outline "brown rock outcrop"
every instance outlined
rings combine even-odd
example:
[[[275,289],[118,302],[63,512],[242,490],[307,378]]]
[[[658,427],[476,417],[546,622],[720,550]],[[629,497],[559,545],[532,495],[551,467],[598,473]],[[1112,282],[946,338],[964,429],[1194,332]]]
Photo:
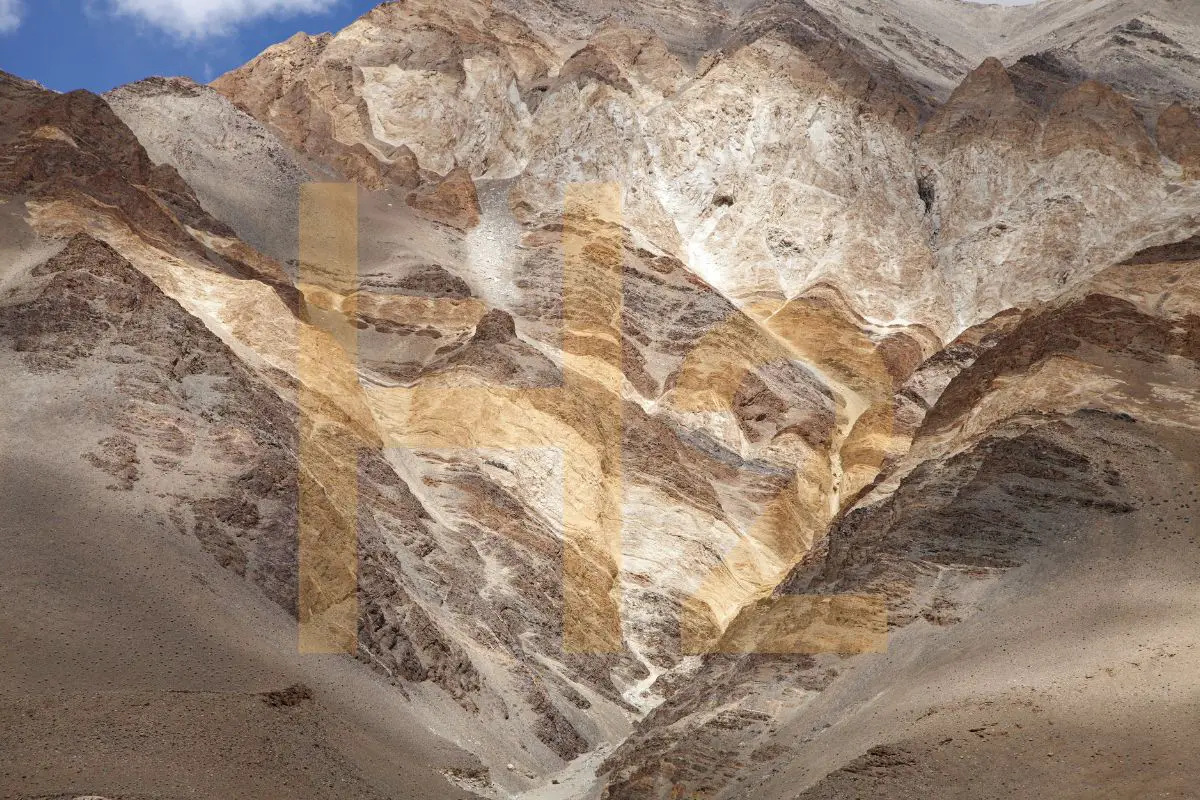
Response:
[[[329,62],[327,71],[317,71],[315,67],[332,39],[331,35],[313,36],[298,34],[285,42],[271,48],[241,69],[222,76],[212,83],[212,87],[249,113],[273,128],[284,142],[296,150],[335,169],[340,176],[373,190],[390,187],[411,188],[419,179],[415,158],[410,150],[387,145],[373,138],[366,110],[361,101],[351,102],[349,115],[335,119],[322,99],[327,93],[336,103],[352,99],[352,68],[338,61]]]
[[[474,227],[480,223],[480,207],[475,185],[468,171],[462,167],[457,167],[441,179],[427,184],[407,195],[406,203],[422,216],[464,231]]]
[[[114,209],[127,223],[168,246],[199,250],[197,242],[181,230],[181,223],[220,235],[233,235],[229,227],[210,217],[200,206],[190,188],[181,179],[174,167],[154,164],[131,131],[101,98],[84,90],[59,95],[0,73],[0,145],[6,157],[0,163],[0,192],[43,198],[83,197]]]
[[[1015,147],[1030,147],[1038,138],[1041,126],[1035,109],[1018,97],[1009,73],[998,59],[992,57],[987,59],[964,78],[945,104],[939,107],[925,125],[921,134],[923,140],[932,140],[935,146],[945,149],[968,146],[974,139],[981,138],[996,142],[1003,142]]]
[[[1089,149],[1148,168],[1157,166],[1157,151],[1147,132],[1143,121],[1127,98],[1109,86],[1094,80],[1087,80],[1063,94],[1049,114],[1043,147],[1047,156],[1055,156],[1071,150]]]
[[[1185,179],[1200,179],[1200,118],[1188,108],[1177,102],[1164,110],[1158,119],[1156,129],[1158,145],[1164,155],[1176,162],[1183,168]]]
[[[709,656],[695,684],[680,687],[607,762],[609,798],[670,797],[672,792],[732,791],[746,780],[761,780],[757,793],[829,800],[863,792],[873,795],[919,786],[932,771],[957,786],[964,779],[940,752],[959,724],[928,723],[940,734],[919,734],[918,721],[952,711],[931,695],[887,709],[897,681],[912,680],[903,663],[923,672],[932,664],[973,664],[948,670],[946,680],[960,686],[980,653],[989,652],[980,689],[994,685],[996,670],[1012,671],[1022,684],[1044,686],[1035,714],[1047,713],[1062,673],[1029,668],[1046,657],[1061,665],[1060,642],[1074,637],[1080,660],[1109,658],[1109,649],[1089,656],[1094,632],[1075,630],[1110,589],[1093,571],[1137,540],[1145,557],[1133,568],[1157,575],[1163,554],[1180,552],[1195,530],[1191,496],[1178,494],[1200,452],[1195,432],[1200,410],[1194,391],[1172,392],[1171,382],[1200,375],[1200,295],[1175,296],[1171,288],[1196,273],[1200,263],[1157,248],[1137,260],[1140,272],[1114,266],[1048,307],[991,321],[932,359],[923,370],[956,374],[944,391],[926,383],[936,402],[910,452],[839,516],[779,590],[778,595],[870,592],[888,600],[891,649],[900,657],[857,657]],[[778,729],[754,711],[784,691],[806,698],[803,712]],[[986,724],[1031,725],[1017,698],[992,698]],[[1056,628],[1051,650],[1007,632],[1011,614],[1034,613],[1028,629]],[[1044,595],[1058,596],[1060,606],[1022,613],[1009,607],[1010,598]],[[863,715],[844,704],[864,692],[855,681],[879,679],[879,693]],[[1055,769],[1026,785],[1072,785],[1068,773]],[[1011,786],[1011,773],[987,769],[980,779],[988,786]],[[1144,692],[1146,678],[1139,674],[1120,684],[1122,692]],[[751,749],[754,755],[738,768],[728,768],[728,753]],[[1087,759],[1093,750],[1058,744],[1066,759]],[[914,745],[899,760],[886,755],[898,742]],[[721,715],[713,715],[705,697],[724,697]],[[1189,576],[1200,570],[1194,557],[1177,567]],[[1083,692],[1090,666],[1071,681]],[[969,650],[940,649],[946,636]],[[1004,642],[992,652],[986,643],[996,635]],[[1051,712],[1072,719],[1070,704]],[[729,637],[747,623],[740,619],[729,626]],[[909,720],[897,733],[893,719]],[[975,742],[985,726],[966,737]]]
[[[420,171],[415,155],[405,146],[394,148],[385,158],[376,155],[360,142],[339,150],[332,156],[332,162],[344,179],[358,183],[365,188],[375,190],[391,188],[406,189],[420,184]]]
[[[42,202],[65,202],[87,209],[87,213],[110,219],[165,251],[206,259],[210,243],[222,251],[223,259],[209,262],[210,268],[240,276],[259,278],[273,287],[288,302],[294,302],[294,292],[280,265],[237,242],[234,230],[208,213],[173,165],[153,163],[137,138],[102,98],[83,90],[60,95],[0,73],[0,155],[0,192],[27,196]]]

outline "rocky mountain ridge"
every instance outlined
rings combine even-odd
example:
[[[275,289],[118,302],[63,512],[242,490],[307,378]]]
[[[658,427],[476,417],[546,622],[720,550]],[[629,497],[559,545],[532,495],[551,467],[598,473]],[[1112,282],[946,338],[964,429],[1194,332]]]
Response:
[[[910,700],[867,713],[871,697],[965,629],[1008,624],[1009,595],[1027,585],[1054,595],[1037,571],[1089,560],[1117,545],[1086,532],[1149,524],[1159,503],[1175,503],[1162,535],[1182,579],[1195,561],[1180,554],[1194,521],[1170,491],[1195,464],[1197,267],[1189,242],[1200,232],[1199,134],[1187,44],[1199,34],[1179,3],[1056,2],[1029,9],[972,8],[949,0],[638,4],[416,2],[384,3],[337,35],[297,35],[211,85],[154,78],[107,95],[56,95],[11,77],[0,80],[0,193],[22,235],[9,257],[2,333],[29,371],[103,373],[105,363],[133,363],[138,380],[159,383],[129,419],[159,421],[225,388],[177,388],[190,372],[254,388],[243,419],[197,407],[152,442],[131,422],[94,462],[138,496],[166,480],[173,488],[145,501],[291,612],[296,606],[296,492],[337,490],[296,457],[298,437],[356,478],[357,510],[329,504],[332,528],[357,520],[359,654],[439,733],[480,758],[484,768],[447,770],[462,787],[494,797],[833,796],[910,789],[926,768],[961,786],[916,718],[937,707]],[[894,655],[736,655],[771,647],[770,605],[789,595],[852,593],[886,598]],[[299,262],[300,185],[311,179],[358,182],[359,269],[356,281]],[[616,184],[615,294],[570,270],[572,237],[596,236],[595,220],[564,213],[570,185]],[[130,354],[128,304],[158,291],[175,325],[203,325],[227,360]],[[582,552],[594,577],[568,584],[563,572],[577,552],[563,511],[593,502],[572,469],[622,486],[620,545]],[[564,608],[620,609],[617,653],[564,653]],[[120,289],[98,309],[78,301],[92,290],[44,280],[64,260],[84,266],[122,260],[128,271],[94,277]],[[321,332],[321,311],[353,308],[357,382],[336,377],[345,354]],[[236,465],[205,465],[220,492],[200,494],[176,452],[204,452],[237,440]],[[1025,708],[979,684],[963,696],[999,705],[1005,725],[1018,725]],[[127,338],[98,351],[74,344],[111,328]],[[305,392],[318,397],[310,427],[293,422]],[[897,756],[894,724],[919,733]],[[1072,604],[1097,589],[1074,577]],[[570,299],[582,278],[591,304]],[[689,653],[689,640],[723,654]],[[1000,791],[999,771],[979,791]]]

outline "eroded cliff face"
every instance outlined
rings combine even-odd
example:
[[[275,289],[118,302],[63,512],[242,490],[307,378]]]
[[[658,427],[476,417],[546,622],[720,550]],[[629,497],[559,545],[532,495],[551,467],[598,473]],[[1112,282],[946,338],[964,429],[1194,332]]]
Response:
[[[905,455],[843,513],[778,590],[780,596],[864,591],[888,597],[890,637],[887,657],[711,656],[698,674],[706,677],[673,693],[608,762],[610,797],[666,796],[681,789],[723,797],[763,796],[829,798],[888,792],[904,796],[940,785],[980,798],[1001,790],[1029,791],[1048,786],[1077,792],[1068,768],[1106,752],[1141,755],[1153,764],[1178,748],[1133,722],[1137,735],[1106,735],[1104,729],[1119,716],[1138,719],[1180,674],[1141,671],[1116,674],[1117,654],[1103,643],[1113,623],[1153,662],[1186,657],[1195,649],[1172,611],[1124,617],[1187,584],[1199,566],[1194,556],[1197,402],[1195,384],[1198,263],[1186,248],[1167,248],[1110,269],[1060,299],[963,334],[950,357],[931,358],[901,391],[915,401],[918,387],[943,383]],[[1146,780],[1166,792],[1179,781],[1163,771],[1137,780],[1117,770],[1096,779],[1095,790]],[[1053,764],[1015,775],[1003,765],[1040,764],[1049,745]],[[732,641],[754,619],[750,607],[725,632]],[[1192,712],[1182,709],[1161,721],[1172,728],[1191,724]],[[711,697],[722,697],[721,714],[712,714]],[[1089,683],[1099,673],[1110,679],[1102,687]]]
[[[881,325],[921,324],[946,339],[1010,306],[1048,299],[1098,268],[1144,247],[1187,236],[1194,228],[1195,190],[1176,184],[1177,168],[1190,169],[1184,138],[1172,132],[1173,110],[1164,125],[1166,168],[1130,101],[1099,83],[1081,83],[1085,72],[1041,106],[1020,95],[1000,62],[990,59],[968,74],[945,104],[932,111],[914,79],[883,74],[868,54],[856,54],[838,27],[845,22],[807,8],[750,7],[724,20],[731,33],[702,49],[670,48],[652,29],[630,30],[614,17],[594,26],[584,47],[559,41],[552,26],[522,25],[494,7],[389,4],[332,38],[295,38],[215,83],[217,89],[279,130],[291,145],[314,153],[329,147],[408,147],[422,168],[443,174],[460,164],[478,180],[515,179],[509,203],[520,220],[557,215],[563,186],[576,181],[616,181],[624,186],[624,211],[651,248],[678,259],[740,306],[786,302],[825,282],[839,287],[857,313]],[[345,125],[329,130],[315,128],[286,98],[299,95]]]
[[[165,481],[176,488],[162,507],[219,561],[295,610],[296,494],[338,492],[296,455],[301,441],[348,470],[358,495],[351,509],[330,500],[327,528],[354,522],[359,542],[357,596],[325,598],[301,616],[356,602],[359,659],[391,681],[435,730],[480,757],[485,770],[453,772],[462,785],[492,796],[568,797],[785,796],[889,791],[949,766],[930,741],[950,729],[927,723],[902,756],[876,752],[937,706],[911,697],[868,711],[886,685],[922,686],[913,666],[950,644],[988,651],[981,624],[1006,625],[1013,592],[1054,590],[1035,573],[1110,555],[1123,530],[1145,524],[1195,462],[1197,299],[1198,129],[1187,87],[1147,68],[1115,81],[1090,45],[1105,25],[1131,27],[1119,4],[1064,3],[1045,11],[952,8],[976,20],[1011,20],[1019,46],[946,30],[938,1],[655,5],[387,2],[336,35],[297,35],[208,86],[154,79],[98,97],[53,94],[11,78],[0,83],[0,192],[29,235],[15,251],[0,328],[31,369],[95,370],[126,357],[156,390],[130,420],[175,419],[173,440],[145,439],[133,422],[94,461],[130,492]],[[895,648],[889,656],[702,655],[762,645],[762,608],[791,594],[883,596]],[[310,179],[358,182],[358,276],[297,261],[300,185]],[[216,380],[243,449],[206,465],[214,490],[188,489],[179,452],[204,453],[233,437],[196,405],[192,367]],[[161,315],[210,356],[139,351]],[[572,619],[616,620],[589,634],[605,653],[565,649]],[[322,326],[326,314],[348,315],[355,331],[354,363]],[[582,517],[620,517],[619,541],[579,538]],[[1180,559],[1191,519],[1179,511],[1162,550]],[[132,296],[166,309],[129,334]],[[1178,43],[1195,33],[1157,5]],[[615,186],[579,207],[579,185]],[[1047,47],[1054,30],[1075,42],[1063,52]],[[307,423],[296,422],[303,393],[313,399]],[[1075,603],[1095,589],[1075,574]]]

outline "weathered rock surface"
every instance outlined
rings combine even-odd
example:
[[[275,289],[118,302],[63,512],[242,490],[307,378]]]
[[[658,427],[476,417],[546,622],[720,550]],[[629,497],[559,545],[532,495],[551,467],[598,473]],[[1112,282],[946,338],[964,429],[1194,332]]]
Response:
[[[208,212],[231,225],[241,240],[284,262],[296,258],[296,235],[300,185],[311,178],[284,144],[263,125],[237,108],[211,88],[183,79],[150,79],[116,89],[104,98],[113,110],[134,133],[154,162],[174,166]]]
[[[391,749],[399,781],[328,734],[333,729],[377,725],[363,709],[362,693],[384,689],[378,681],[349,693],[354,674],[335,676],[293,662],[296,629],[278,609],[295,614],[297,596],[296,491],[304,474],[296,460],[295,409],[213,333],[108,245],[81,233],[58,245],[58,253],[24,271],[5,264],[6,291],[0,302],[0,358],[6,374],[5,475],[13,500],[4,502],[5,585],[10,588],[6,618],[4,718],[23,722],[0,729],[6,755],[0,776],[4,790],[56,795],[81,785],[77,765],[85,765],[88,784],[119,796],[132,792],[199,791],[216,795],[286,791],[312,797],[333,797],[350,786],[358,797],[393,797],[415,781],[432,797],[466,797],[440,779],[431,764],[469,768],[471,763],[432,737],[365,733],[364,746]],[[438,674],[413,676],[457,687],[468,678],[452,665],[457,652],[435,633],[409,624],[389,649],[379,646],[368,623],[363,626],[363,660],[400,654]],[[296,669],[321,687],[320,694],[269,705],[299,707],[289,716],[269,713],[254,688]],[[364,604],[412,615],[396,572],[383,570],[362,586]],[[374,510],[417,525],[417,511],[376,499]],[[395,497],[397,479],[376,471],[384,486],[362,479],[372,494]],[[257,587],[257,594],[223,582],[221,568]],[[365,530],[363,558],[369,562],[382,552]],[[69,760],[47,758],[48,749],[70,748]]]
[[[409,194],[406,201],[418,214],[436,221],[440,221],[460,230],[467,230],[479,224],[480,218],[480,208],[475,185],[470,175],[465,168],[457,167],[440,180],[432,185],[427,185]]]
[[[1059,763],[1077,763],[1106,748],[1129,755],[1172,749],[1170,740],[1104,735],[1108,712],[1077,716],[1060,691],[1083,703],[1094,691],[1083,677],[1113,653],[1093,649],[1097,623],[1079,629],[1079,615],[1092,619],[1096,603],[1131,609],[1153,602],[1147,594],[1112,602],[1094,570],[1153,571],[1168,552],[1175,561],[1169,585],[1178,587],[1200,564],[1180,549],[1197,531],[1188,484],[1195,466],[1199,405],[1192,391],[1178,392],[1197,372],[1197,294],[1172,290],[1200,275],[1200,261],[1148,259],[1137,273],[1118,266],[1048,307],[1007,319],[972,342],[957,344],[962,365],[935,401],[909,451],[842,515],[779,590],[781,595],[868,591],[888,597],[892,641],[886,657],[710,657],[700,682],[672,694],[610,760],[610,797],[669,796],[674,791],[706,791],[720,797],[769,796],[837,797],[929,791],[929,782],[980,798],[1020,787],[1072,785]],[[1050,724],[1069,724],[1076,733],[1054,737],[1057,765],[1030,776],[952,762],[963,757],[1037,762]],[[1166,651],[1178,654],[1187,640],[1164,633],[1179,621],[1166,609],[1122,630],[1145,647],[1167,635]],[[1168,683],[1138,673],[1122,676],[1102,690],[1129,696],[1167,691]],[[905,687],[869,714],[855,705],[888,687]],[[911,668],[934,669],[936,692],[909,687],[927,680],[906,674]],[[758,715],[791,692],[792,715]],[[1016,602],[1036,595],[1054,597],[1061,607]],[[723,697],[724,717],[713,717],[706,698]],[[1008,741],[991,739],[1023,727],[1035,729]],[[1154,772],[1154,786],[1174,785],[1168,772]],[[730,767],[727,759],[748,749],[754,754]],[[1065,647],[1078,654],[1065,665],[1057,654]],[[1117,772],[1105,780],[1121,785],[1133,777]],[[1169,724],[1189,725],[1186,711]],[[1045,632],[1031,641],[1025,626]]]
[[[1185,179],[1195,179],[1200,172],[1200,119],[1186,107],[1176,102],[1163,111],[1157,121],[1156,134],[1160,149],[1164,155],[1180,165]]]
[[[459,164],[478,180],[517,178],[509,197],[518,218],[556,213],[564,183],[614,180],[624,185],[623,209],[654,248],[678,259],[738,304],[787,301],[826,281],[839,287],[857,313],[881,324],[920,323],[947,338],[1010,306],[1043,299],[1160,237],[1178,239],[1194,230],[1195,191],[1172,194],[1156,148],[1130,101],[1104,84],[1075,79],[1041,107],[1020,97],[998,59],[984,60],[943,105],[883,70],[858,40],[845,37],[847,10],[771,4],[711,12],[710,23],[731,33],[669,48],[652,31],[632,34],[612,18],[589,29],[590,43],[566,55],[552,25],[513,23],[508,13],[467,4],[456,7],[384,5],[333,38],[295,38],[215,83],[216,88],[272,125],[313,130],[282,98],[301,93],[349,120],[337,135],[345,143],[411,148],[422,167],[443,174]],[[980,39],[955,60],[967,64],[992,45]],[[1004,259],[1025,263],[1033,250],[1043,253],[1035,272]],[[354,80],[328,77],[355,64]],[[1064,230],[1075,231],[1070,249],[1057,241]],[[933,116],[917,140],[918,117]],[[1037,24],[1059,31],[1060,21],[1049,18]],[[1109,176],[1101,186],[1092,179],[1098,169]]]
[[[1092,754],[1128,750],[1116,712],[1071,718],[1071,707],[1116,692],[1146,725],[1154,716],[1134,673],[1115,674],[1118,658],[1143,663],[1126,642],[1105,650],[1105,613],[1173,669],[1149,679],[1150,697],[1196,681],[1179,598],[1194,574],[1192,499],[1174,497],[1195,472],[1200,184],[1197,180],[1195,26],[1175,2],[1065,1],[1008,9],[941,0],[620,3],[564,0],[384,4],[337,34],[297,35],[206,87],[154,79],[109,94],[56,96],[12,78],[0,82],[0,187],[14,231],[1,327],[29,375],[116,370],[135,410],[78,457],[123,496],[139,497],[175,474],[166,505],[216,562],[294,611],[297,493],[327,498],[319,531],[355,524],[358,589],[298,610],[302,619],[350,602],[359,608],[358,653],[419,718],[481,759],[487,770],[452,772],[465,788],[530,797],[830,797],[915,793],[935,778],[945,797],[1009,795],[1013,770],[1055,739],[1037,715],[1084,726],[1056,765],[1021,776],[1017,794],[1063,789]],[[737,653],[771,638],[765,609],[789,594],[881,596],[887,604],[891,648],[886,655],[697,655],[695,645]],[[309,177],[358,183],[358,276],[296,261],[298,185]],[[1159,607],[1150,588],[1110,595],[1108,585],[1150,579],[1159,560],[1172,563]],[[351,321],[355,364],[321,325],[342,314]],[[1149,733],[1146,758],[1173,759],[1177,746]],[[144,429],[167,416],[182,433],[159,439]],[[1051,663],[1063,646],[1081,653],[1077,669]],[[221,421],[242,430],[234,465]],[[334,502],[345,484],[358,487],[353,509]],[[323,458],[312,469],[294,454],[304,445]],[[604,644],[600,654],[563,645],[579,640]],[[296,425],[301,394],[315,418]],[[599,526],[620,517],[620,540]]]

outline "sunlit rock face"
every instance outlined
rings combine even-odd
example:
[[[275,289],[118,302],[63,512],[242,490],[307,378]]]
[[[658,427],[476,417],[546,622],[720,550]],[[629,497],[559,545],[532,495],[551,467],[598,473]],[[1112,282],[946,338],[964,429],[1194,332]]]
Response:
[[[1054,589],[1039,573],[1110,556],[1115,545],[1078,536],[1144,523],[1194,463],[1200,143],[1191,61],[1168,54],[1196,39],[1196,29],[1166,0],[1135,17],[1123,3],[1063,0],[1029,9],[974,8],[950,0],[760,3],[419,2],[383,4],[337,34],[296,35],[211,84],[153,78],[107,95],[58,95],[5,76],[0,83],[0,187],[15,234],[0,331],[28,371],[113,372],[139,401],[105,421],[120,431],[93,458],[125,490],[143,493],[216,559],[301,618],[344,602],[358,607],[357,656],[441,734],[480,759],[483,770],[453,775],[470,790],[544,797],[837,797],[913,786],[926,766],[961,786],[933,743],[957,737],[962,707],[946,712],[915,666],[937,657],[959,702],[998,703],[1013,726],[1026,712],[940,648],[992,655],[983,621],[1015,632],[1022,588]],[[896,650],[890,655],[737,654],[781,596],[849,594],[882,598]],[[322,526],[357,530],[358,559],[326,567],[357,572],[357,592],[298,609],[297,504],[304,493],[331,498]],[[300,258],[303,183],[356,182],[357,273]],[[1185,575],[1182,510],[1161,544]],[[1083,679],[1046,670],[1031,679],[1038,690]],[[109,334],[145,305],[153,314],[134,333]],[[169,421],[175,434],[150,436],[129,421]],[[1047,625],[1068,639],[1081,633],[1056,616]],[[1092,590],[1077,574],[1066,607]],[[155,325],[183,333],[151,347]]]
[[[999,62],[991,59],[972,72],[924,127],[919,145],[942,273],[952,282],[959,327],[968,327],[1008,308],[1051,298],[1096,270],[1144,246],[1189,236],[1195,224],[1194,191],[1177,184],[1128,100],[1102,83],[1084,82],[1062,94],[1050,108],[1042,112],[1016,95],[1010,78]]]
[[[310,152],[361,145],[390,161],[379,146],[411,148],[422,169],[444,174],[461,164],[477,179],[515,179],[507,200],[521,221],[556,214],[564,184],[616,180],[624,186],[623,208],[651,247],[677,258],[738,305],[791,300],[819,283],[834,283],[860,315],[884,325],[918,323],[946,338],[1012,305],[1050,297],[1106,261],[1190,232],[1193,197],[1173,195],[1157,149],[1128,99],[1098,83],[1074,84],[1044,103],[1021,95],[999,60],[984,60],[936,110],[917,78],[872,75],[875,61],[843,33],[851,23],[806,7],[783,12],[769,4],[711,17],[728,28],[700,55],[698,41],[672,49],[648,22],[640,31],[615,12],[592,25],[586,46],[567,46],[554,26],[521,23],[495,8],[388,5],[330,39],[294,38],[213,84],[237,103],[284,132],[289,143]],[[332,109],[343,125],[318,136],[308,120],[311,106]],[[1172,153],[1187,150],[1169,115],[1164,130]]]
[[[1173,563],[1163,584],[1149,578],[1145,603],[1200,567],[1188,550],[1196,534],[1194,475],[1200,407],[1192,386],[1196,369],[1198,251],[1189,243],[1147,251],[1049,302],[972,328],[914,374],[902,391],[920,424],[908,452],[847,509],[778,589],[778,595],[871,591],[889,599],[889,657],[712,656],[698,673],[706,677],[676,691],[609,760],[609,797],[667,796],[678,787],[740,798],[747,783],[761,796],[831,798],[928,787],[931,773],[939,785],[957,785],[967,777],[954,762],[994,752],[970,730],[981,725],[1026,733],[1009,752],[1020,764],[1043,754],[1053,726],[1079,725],[1077,704],[1093,694],[1087,676],[1114,655],[1102,641],[1111,616],[1095,620],[1093,608],[1106,602],[1112,584],[1095,581],[1096,571],[1114,565],[1112,576],[1151,575]],[[1122,636],[1173,642],[1164,653],[1185,651],[1191,638],[1164,633],[1178,621],[1171,611],[1122,628]],[[1119,678],[1099,692],[1129,697],[1168,691],[1168,683],[1138,675]],[[1070,786],[1069,777],[1052,769],[1019,779],[1020,786]],[[1012,775],[989,768],[971,773],[988,785],[1012,785]],[[1118,745],[1124,752],[1159,746],[1145,730]],[[1087,759],[1091,755],[1059,739],[1064,761]],[[778,717],[761,712],[782,701],[794,710]],[[708,698],[722,697],[722,711],[714,717]],[[1053,647],[1032,633],[1052,629]],[[731,768],[730,753],[754,754]],[[737,636],[741,620],[731,623],[726,636]],[[1063,647],[1074,654],[1061,672]],[[1118,771],[1113,781],[1136,781]]]

